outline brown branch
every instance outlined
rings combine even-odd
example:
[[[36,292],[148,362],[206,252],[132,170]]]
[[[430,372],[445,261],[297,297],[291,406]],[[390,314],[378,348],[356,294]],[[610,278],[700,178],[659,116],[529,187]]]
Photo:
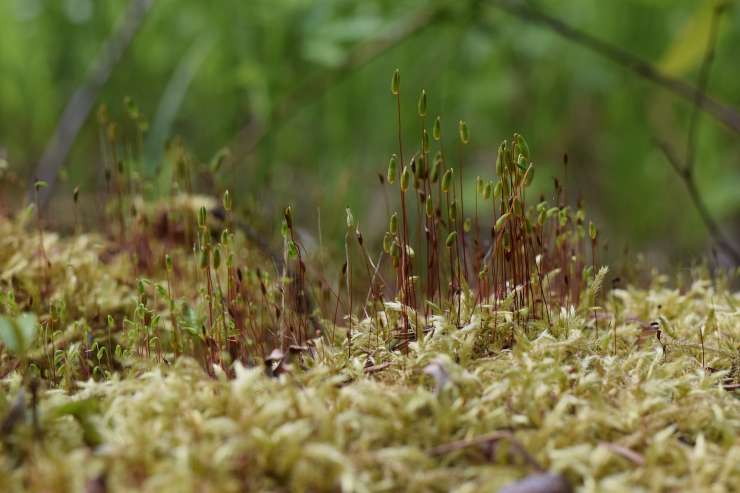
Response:
[[[671,77],[662,73],[651,64],[637,56],[617,46],[610,44],[583,31],[577,29],[556,18],[550,16],[519,2],[507,0],[489,0],[489,4],[493,7],[504,11],[526,22],[537,24],[546,28],[558,35],[593,51],[617,64],[630,70],[639,76],[656,84],[689,101],[736,133],[740,133],[740,113],[734,108],[708,95],[703,91],[682,80]]]
[[[727,239],[710,213],[699,191],[694,178],[694,174],[679,161],[675,153],[666,142],[656,139],[654,140],[663,153],[671,166],[676,172],[684,184],[695,207],[708,231],[718,246],[722,248],[733,260],[736,264],[740,265],[740,251]]]
[[[69,100],[36,169],[34,178],[46,181],[49,186],[39,192],[39,203],[42,207],[47,203],[59,172],[66,159],[77,136],[88,116],[99,93],[141,26],[154,0],[131,0],[122,21],[102,48],[86,80],[73,94]]]
[[[656,139],[656,143],[665,156],[667,161],[683,182],[696,209],[702,221],[717,245],[727,252],[736,264],[740,264],[740,252],[721,231],[718,224],[711,215],[697,186],[694,173],[696,141],[700,119],[700,104],[704,97],[709,80],[710,69],[713,59],[718,36],[719,23],[722,15],[725,11],[724,5],[720,4],[714,9],[710,23],[710,30],[705,53],[700,70],[698,82],[695,92],[693,109],[690,119],[688,131],[686,155],[683,164],[667,142]]]

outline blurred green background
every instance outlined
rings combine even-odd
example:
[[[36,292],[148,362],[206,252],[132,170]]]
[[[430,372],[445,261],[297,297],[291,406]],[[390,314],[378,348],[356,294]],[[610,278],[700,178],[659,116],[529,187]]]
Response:
[[[388,86],[394,68],[401,69],[405,140],[411,150],[418,140],[417,94],[423,87],[429,95],[430,116],[441,114],[449,149],[456,149],[458,119],[466,120],[471,130],[466,176],[492,176],[497,144],[516,130],[527,137],[537,165],[536,186],[544,192],[552,189],[552,175],[563,177],[562,154],[569,153],[567,188],[572,201],[582,198],[608,238],[612,255],[626,247],[651,253],[657,261],[681,260],[707,252],[711,242],[682,185],[653,141],[657,135],[684,153],[691,104],[606,59],[539,26],[520,21],[486,1],[331,0],[156,0],[131,44],[107,80],[66,161],[61,183],[53,189],[55,199],[69,195],[76,184],[88,194],[100,187],[100,139],[95,114],[98,104],[106,103],[112,116],[124,119],[123,97],[131,96],[151,124],[143,139],[139,173],[146,178],[167,164],[162,148],[177,135],[204,168],[225,145],[233,151],[214,179],[199,182],[197,188],[213,194],[228,186],[234,193],[236,202],[276,227],[282,206],[293,203],[299,223],[314,234],[320,209],[323,236],[341,237],[345,206],[351,206],[369,234],[381,234],[386,213],[377,174],[384,171],[390,154],[396,151],[395,108]],[[32,181],[35,168],[71,95],[82,83],[130,3],[122,0],[1,0],[0,5],[0,157],[21,180]],[[541,1],[530,5],[647,60],[671,76],[694,83],[701,64],[714,2],[697,0]],[[740,141],[737,134],[703,114],[697,142],[697,181],[710,210],[731,240],[740,238]],[[722,20],[708,93],[732,107],[740,108],[740,9],[732,3]],[[432,8],[442,11],[413,35],[398,40],[398,32]],[[390,39],[393,45],[366,63],[353,63],[378,47],[377,42]],[[168,194],[167,180],[147,179],[150,194]],[[65,207],[51,207],[48,221],[63,221]]]

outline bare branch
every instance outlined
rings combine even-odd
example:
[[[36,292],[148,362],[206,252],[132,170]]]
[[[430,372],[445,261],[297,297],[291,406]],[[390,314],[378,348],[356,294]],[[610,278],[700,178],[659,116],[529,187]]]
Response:
[[[736,264],[740,265],[740,251],[727,239],[710,213],[698,189],[693,175],[686,166],[681,164],[675,153],[666,142],[662,141],[656,139],[656,143],[663,153],[669,163],[677,173],[686,187],[690,197],[705,226],[717,245],[727,252]]]
[[[714,9],[711,20],[709,36],[705,53],[700,70],[698,83],[695,92],[693,109],[689,124],[685,161],[682,163],[672,148],[664,141],[657,139],[654,140],[665,156],[668,162],[683,182],[695,207],[708,231],[717,245],[727,252],[736,264],[740,264],[740,252],[721,231],[718,224],[710,213],[698,189],[694,175],[695,151],[700,112],[700,104],[704,97],[709,80],[710,68],[713,60],[718,34],[719,21],[725,10],[724,4],[720,4]]]
[[[577,29],[556,18],[552,17],[521,3],[508,0],[489,0],[489,4],[493,7],[504,11],[526,22],[540,25],[561,36],[577,44],[587,48],[620,65],[632,71],[639,76],[656,84],[693,103],[698,108],[707,113],[736,133],[740,133],[740,113],[732,107],[721,102],[683,80],[673,78],[662,73],[648,62],[617,46],[612,45],[583,31]]]
[[[671,147],[666,142],[661,140],[657,138],[654,138],[654,143],[658,146],[665,156],[667,161],[677,174],[683,178],[687,176],[687,171],[682,163],[680,159]]]

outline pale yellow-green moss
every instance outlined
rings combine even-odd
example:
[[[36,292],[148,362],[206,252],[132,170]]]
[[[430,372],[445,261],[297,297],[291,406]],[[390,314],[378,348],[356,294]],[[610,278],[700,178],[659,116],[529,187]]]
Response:
[[[492,456],[476,445],[445,452],[443,445],[477,438],[496,431],[509,431],[544,469],[564,475],[579,492],[733,491],[740,482],[740,312],[740,294],[698,272],[680,291],[658,276],[650,290],[632,288],[607,292],[597,328],[589,306],[553,309],[551,327],[544,321],[518,322],[503,303],[494,317],[491,305],[463,301],[463,327],[458,329],[443,312],[429,316],[430,331],[407,352],[391,350],[394,340],[376,322],[398,319],[401,306],[390,301],[378,317],[354,321],[352,356],[348,357],[345,332],[338,328],[334,345],[319,339],[310,351],[297,354],[278,378],[268,376],[263,366],[247,368],[236,362],[231,376],[216,367],[210,377],[199,362],[184,356],[172,364],[127,356],[119,373],[54,389],[42,383],[38,412],[41,437],[34,437],[27,383],[19,372],[10,370],[0,381],[0,419],[7,416],[24,391],[23,415],[0,440],[0,491],[93,491],[104,482],[108,491],[187,492],[288,491],[493,491],[533,472],[508,440],[500,440]],[[16,224],[0,223],[0,262],[5,293],[13,281],[20,292],[32,293],[41,275],[51,276],[52,296],[75,309],[80,324],[90,324],[97,311],[130,313],[137,301],[131,261],[123,254],[102,262],[99,255],[108,241],[88,234],[64,240],[47,233],[45,240],[52,265],[46,274],[22,253],[34,243],[34,234]],[[197,301],[200,288],[178,284],[178,296]],[[657,320],[662,340],[647,324]],[[164,282],[161,268],[152,280]],[[701,331],[704,339],[704,368],[702,364]],[[5,369],[11,357],[3,352]]]

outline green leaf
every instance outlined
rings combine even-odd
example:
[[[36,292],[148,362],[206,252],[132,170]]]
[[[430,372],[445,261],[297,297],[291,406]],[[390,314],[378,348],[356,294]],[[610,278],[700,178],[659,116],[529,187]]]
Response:
[[[685,74],[699,65],[705,53],[707,40],[709,36],[713,12],[713,2],[707,1],[701,3],[697,1],[699,5],[693,15],[688,18],[686,23],[675,36],[675,40],[669,47],[658,65],[661,71],[670,75],[679,76]]]
[[[0,316],[0,341],[7,347],[8,351],[17,354],[22,354],[26,352],[35,338],[37,332],[38,322],[36,315],[29,313],[24,313],[14,319]]]

